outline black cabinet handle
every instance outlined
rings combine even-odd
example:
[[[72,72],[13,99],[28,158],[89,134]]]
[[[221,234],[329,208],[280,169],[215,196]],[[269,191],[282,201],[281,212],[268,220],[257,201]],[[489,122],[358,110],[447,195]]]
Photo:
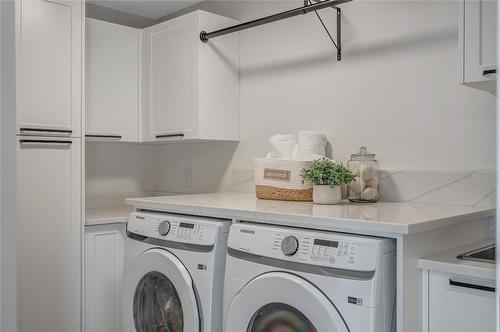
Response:
[[[184,134],[182,133],[178,133],[180,134],[168,134],[160,135],[156,135],[156,138],[176,138],[174,137],[183,138],[184,136]]]
[[[72,141],[62,140],[46,140],[26,139],[21,139],[18,141],[22,144],[43,144],[52,145],[56,144],[71,145],[72,143]]]
[[[487,69],[489,70],[484,70],[483,72],[483,76],[494,74],[496,74],[497,70],[495,69]]]
[[[490,292],[495,292],[495,288],[493,287],[486,286],[474,284],[463,282],[456,281],[451,279],[449,279],[449,285],[459,287],[472,289]]]
[[[43,132],[52,133],[71,134],[72,132],[72,130],[53,129],[34,128],[23,127],[23,128],[18,129],[22,132],[30,131],[33,132]]]
[[[120,135],[104,135],[94,134],[86,134],[85,137],[88,138],[100,138],[117,139],[119,140],[123,137]]]

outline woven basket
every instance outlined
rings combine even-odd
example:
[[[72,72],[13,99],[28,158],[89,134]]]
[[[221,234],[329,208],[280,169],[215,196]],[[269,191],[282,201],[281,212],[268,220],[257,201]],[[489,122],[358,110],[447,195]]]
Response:
[[[263,199],[297,201],[312,201],[313,188],[311,183],[302,183],[301,173],[302,169],[310,167],[313,161],[306,161],[286,159],[260,158],[254,158],[255,168],[255,173],[256,197]]]

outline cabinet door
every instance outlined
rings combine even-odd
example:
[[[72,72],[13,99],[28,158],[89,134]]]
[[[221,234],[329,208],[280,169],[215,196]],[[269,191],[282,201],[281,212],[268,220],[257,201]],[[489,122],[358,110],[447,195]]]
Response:
[[[85,316],[85,331],[90,332],[120,332],[120,290],[123,274],[125,228],[125,224],[110,224],[112,225],[92,226],[86,226],[86,254],[85,259],[86,263],[85,300],[86,305]]]
[[[486,280],[474,280],[469,278],[452,276],[431,271],[429,283],[429,332],[469,332],[473,331],[490,332],[495,332],[495,294],[493,290],[495,282]]]
[[[187,138],[194,138],[193,113],[197,106],[195,100],[198,94],[196,81],[198,69],[196,64],[198,44],[199,40],[197,26],[198,20],[196,14],[188,14],[145,29],[143,37],[144,53],[144,109],[145,115],[144,132],[146,140],[169,139],[182,137]]]
[[[140,33],[138,29],[87,18],[86,23],[86,134],[96,139],[114,139],[126,141],[137,141],[139,124],[140,40]]]
[[[17,129],[21,132],[29,134],[29,129],[47,129],[51,131],[61,131],[76,137],[80,136],[81,115],[82,61],[82,1],[36,0],[18,0],[16,4],[17,88]]]
[[[18,332],[64,332],[81,330],[81,196],[81,139],[69,138],[43,139],[36,137],[19,137],[17,144],[17,242],[17,294]]]
[[[496,76],[497,52],[497,1],[493,0],[464,0],[463,5],[463,46],[464,82],[478,82],[491,80],[495,80]]]

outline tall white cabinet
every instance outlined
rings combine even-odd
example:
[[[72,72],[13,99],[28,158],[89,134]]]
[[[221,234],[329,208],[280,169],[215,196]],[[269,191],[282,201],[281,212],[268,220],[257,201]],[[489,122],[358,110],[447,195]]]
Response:
[[[17,130],[24,134],[65,134],[69,136],[80,137],[81,133],[82,43],[82,8],[81,1],[41,0],[18,0],[16,4],[16,38],[17,102]]]
[[[82,144],[81,137],[82,114],[83,2],[78,0],[63,1],[57,0],[17,0],[15,4],[16,62],[16,100],[17,146],[16,150],[17,190],[16,250],[17,268],[17,332],[64,332],[81,330],[82,294]]]
[[[17,269],[18,303],[17,308],[19,332],[58,332],[79,331],[81,323],[81,192],[81,153],[80,138],[42,138],[30,136],[18,138],[17,153]]]
[[[126,141],[139,141],[140,108],[140,70],[141,52],[140,43],[141,30],[98,20],[86,18],[86,137],[90,139]]]
[[[143,140],[148,141],[160,141],[177,139],[224,140],[239,140],[239,34],[233,34],[213,39],[207,44],[201,42],[199,36],[201,30],[211,31],[237,22],[232,19],[202,11],[195,11],[190,13],[150,27],[143,31]]]
[[[497,67],[497,1],[493,0],[462,0],[459,4],[459,47],[460,69],[460,82],[486,90],[494,91],[496,87]]]

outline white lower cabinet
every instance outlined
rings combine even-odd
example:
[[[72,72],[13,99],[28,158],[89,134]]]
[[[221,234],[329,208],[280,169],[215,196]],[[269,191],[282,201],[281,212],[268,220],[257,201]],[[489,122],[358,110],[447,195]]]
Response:
[[[85,258],[85,332],[120,332],[120,290],[123,273],[124,251],[126,224],[122,223],[115,224],[86,226],[86,232],[85,241],[86,245]]]
[[[427,310],[423,311],[427,313],[429,332],[495,332],[495,280],[482,279],[431,271],[424,271],[424,285],[427,277],[427,287],[424,287],[424,299],[428,296]]]

